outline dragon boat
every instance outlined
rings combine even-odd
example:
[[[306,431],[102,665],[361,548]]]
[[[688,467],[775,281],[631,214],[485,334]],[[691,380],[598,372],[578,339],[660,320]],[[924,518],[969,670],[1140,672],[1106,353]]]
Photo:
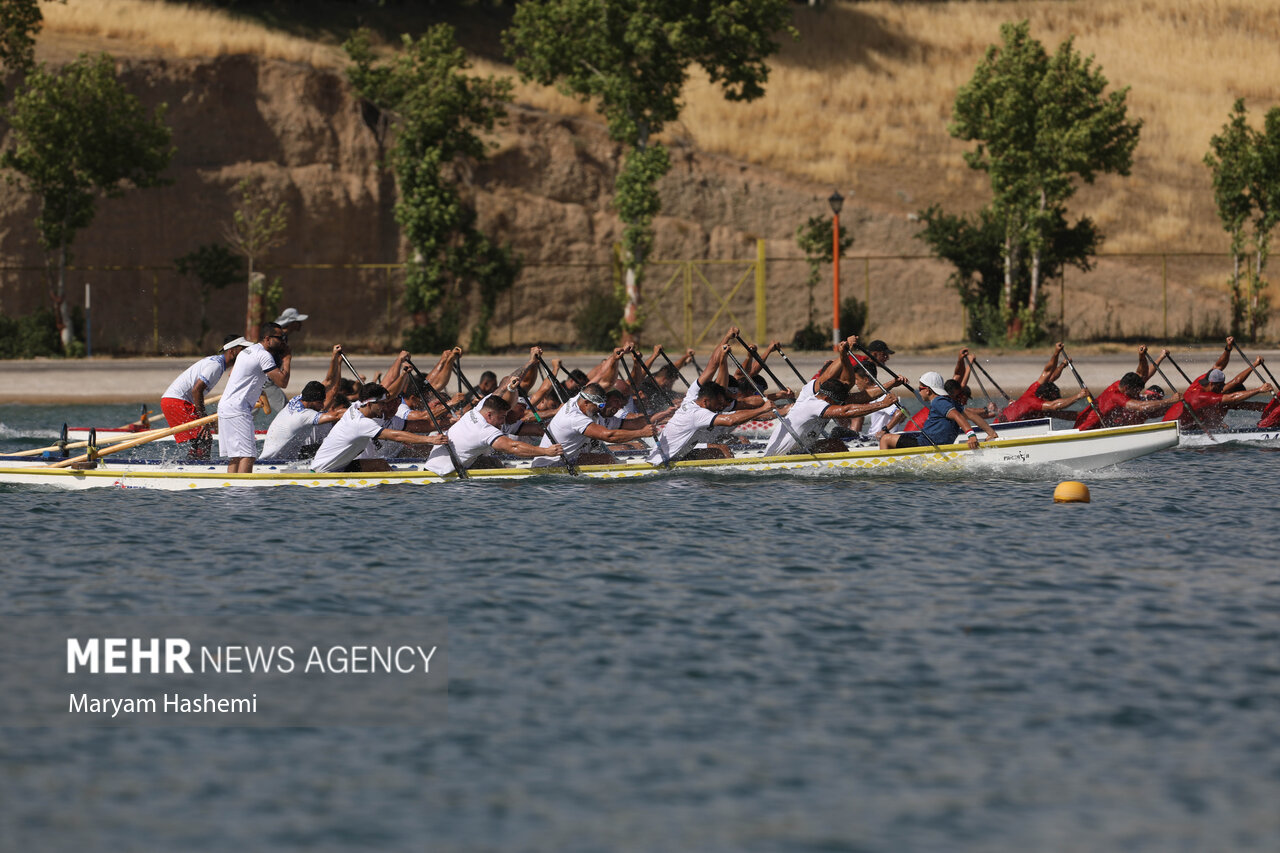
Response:
[[[542,483],[554,478],[617,479],[678,475],[687,471],[720,474],[771,472],[865,476],[883,472],[925,475],[1041,466],[1054,471],[1078,472],[1114,465],[1178,445],[1179,433],[1175,422],[1086,431],[1053,431],[1046,422],[1036,430],[1024,427],[971,450],[964,444],[890,450],[868,447],[841,452],[779,456],[746,455],[728,459],[681,461],[668,468],[639,460],[575,467],[572,472],[562,467],[473,469],[466,479],[477,482],[506,482],[537,477]],[[306,463],[263,464],[252,474],[229,475],[215,463],[160,463],[137,460],[99,459],[89,468],[54,468],[27,458],[27,464],[17,464],[10,459],[0,459],[0,485],[39,486],[66,489],[83,489],[100,487],[141,488],[183,491],[205,488],[288,486],[317,487],[365,487],[396,484],[439,485],[461,479],[455,475],[442,477],[415,463],[401,464],[386,472],[318,473],[305,469]]]

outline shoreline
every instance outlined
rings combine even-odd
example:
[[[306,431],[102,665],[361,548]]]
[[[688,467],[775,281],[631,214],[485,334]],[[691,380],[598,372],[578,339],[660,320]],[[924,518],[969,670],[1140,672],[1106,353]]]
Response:
[[[158,404],[168,384],[199,357],[179,357],[0,360],[0,404],[49,405],[88,405],[141,403]],[[1048,357],[1048,350],[1013,354],[974,350],[975,357],[1005,391],[1016,398],[1038,375]],[[1084,379],[1096,393],[1136,366],[1136,347],[1099,352],[1099,345],[1069,349]],[[954,369],[957,348],[925,354],[897,352],[888,363],[891,369],[913,380],[926,370],[936,370],[946,376]],[[463,356],[463,368],[473,383],[485,369],[501,376],[525,364],[527,354]],[[323,379],[329,360],[328,356],[308,355],[295,358],[289,390],[296,393],[306,381]],[[1175,348],[1174,357],[1192,378],[1204,372],[1221,351],[1220,347]],[[817,351],[789,354],[792,361],[806,378],[815,373],[828,356]],[[374,375],[388,367],[394,355],[347,354],[353,363]],[[564,353],[564,363],[587,371],[603,357],[602,353]],[[789,385],[797,384],[795,374],[776,356],[768,362],[780,380]],[[1280,350],[1251,348],[1250,357],[1262,356],[1269,365],[1280,365]],[[1076,386],[1069,371],[1059,380],[1064,388]],[[1227,372],[1243,370],[1238,356],[1234,356]],[[1184,387],[1180,376],[1168,370],[1177,388]],[[707,347],[699,351],[699,362],[705,364]],[[975,394],[981,394],[978,382],[971,383]],[[692,368],[685,367],[684,374],[692,379]],[[1157,373],[1152,382],[1165,385]]]

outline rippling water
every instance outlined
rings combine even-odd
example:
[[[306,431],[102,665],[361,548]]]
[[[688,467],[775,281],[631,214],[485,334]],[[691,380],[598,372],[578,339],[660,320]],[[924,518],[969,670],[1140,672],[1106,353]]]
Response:
[[[1275,524],[1280,497],[1275,449],[1237,446],[1165,452],[1114,470],[1085,474],[1093,504],[1053,505],[1054,474],[957,479],[676,476],[631,482],[468,483],[359,490],[0,492],[0,536],[5,544],[1,614],[44,613],[69,623],[93,613],[349,614],[353,620],[442,612],[449,619],[449,721],[419,729],[8,729],[0,747],[0,846],[7,850],[1125,850],[1276,850],[1280,841],[1280,591]],[[0,406],[0,450],[20,447],[48,412]],[[99,423],[130,420],[131,408],[95,407],[82,413]]]

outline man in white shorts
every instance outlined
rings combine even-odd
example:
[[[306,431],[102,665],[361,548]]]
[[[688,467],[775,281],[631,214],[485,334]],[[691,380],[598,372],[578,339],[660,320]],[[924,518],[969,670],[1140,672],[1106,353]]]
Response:
[[[502,429],[510,405],[500,396],[488,395],[480,405],[461,415],[458,421],[446,433],[463,469],[475,467],[480,460],[496,451],[522,457],[551,457],[557,460],[564,448],[557,444],[541,448],[510,437]],[[424,466],[442,476],[456,471],[448,446],[436,446]],[[481,467],[503,467],[495,459],[492,463]]]
[[[228,458],[228,474],[251,473],[256,456],[253,409],[268,378],[279,388],[287,388],[291,366],[291,355],[286,335],[277,323],[262,324],[259,342],[243,350],[236,359],[219,407],[219,442],[221,454]]]
[[[393,416],[400,403],[400,398],[387,395],[385,388],[377,384],[367,383],[362,388],[362,394],[368,395],[371,399],[351,406],[324,439],[312,463],[312,471],[324,473],[350,470],[367,471],[388,471],[391,467],[383,458],[360,458],[373,440],[387,440],[420,445],[439,445],[446,442],[446,437],[438,433],[427,435],[386,428],[384,422]]]

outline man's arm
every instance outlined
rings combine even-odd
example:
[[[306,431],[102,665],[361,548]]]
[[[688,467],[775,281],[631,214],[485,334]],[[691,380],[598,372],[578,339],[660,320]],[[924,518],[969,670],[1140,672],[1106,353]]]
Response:
[[[545,456],[556,457],[563,453],[562,445],[554,444],[548,447],[542,447],[513,439],[505,435],[493,441],[492,447],[504,453],[516,456],[529,458]]]
[[[280,367],[267,372],[266,375],[276,386],[282,390],[286,388],[290,378],[291,366],[291,351],[286,343],[284,352],[282,356]]]
[[[1081,390],[1071,397],[1068,398],[1062,397],[1057,400],[1045,402],[1040,409],[1045,412],[1056,412],[1067,408],[1086,397],[1085,391]]]
[[[441,388],[446,385],[453,369],[453,365],[463,352],[459,346],[443,352],[436,365],[428,375],[427,379],[435,388]]]
[[[204,396],[206,388],[203,379],[197,379],[192,389],[192,393],[193,407],[197,418],[201,418],[206,416]]]
[[[1065,361],[1060,366],[1059,361],[1064,348],[1063,342],[1057,342],[1052,353],[1043,370],[1036,384],[1044,384],[1048,382],[1054,382],[1065,368]]]
[[[1227,336],[1225,346],[1223,352],[1215,362],[1213,367],[1224,371],[1229,363],[1232,353],[1235,341],[1233,336]]]
[[[623,354],[634,351],[634,347],[629,343],[626,347],[616,348],[587,374],[588,383],[595,382],[607,389],[613,387],[617,377],[617,369],[618,363]]]
[[[712,425],[723,427],[737,426],[760,417],[771,412],[772,407],[767,403],[756,407],[732,412],[717,414],[712,421]]]
[[[1174,404],[1182,400],[1182,394],[1178,392],[1161,400],[1141,401],[1131,399],[1126,401],[1123,406],[1126,411],[1144,415],[1150,417],[1161,413]]]
[[[971,371],[971,366],[968,357],[970,352],[967,347],[961,349],[959,352],[953,377],[963,386],[967,386]]]
[[[1253,396],[1266,393],[1272,393],[1274,389],[1270,383],[1266,383],[1258,388],[1229,393],[1222,396],[1222,404],[1229,406],[1241,403]]]
[[[609,443],[620,443],[640,438],[655,436],[655,428],[648,426],[638,429],[609,429],[599,424],[592,423],[582,432],[586,437]]]
[[[863,417],[876,411],[890,407],[897,402],[893,395],[886,395],[874,402],[865,404],[861,403],[835,405],[831,405],[824,409],[822,416],[829,419],[837,419],[859,417]]]
[[[389,440],[407,444],[426,445],[441,445],[448,442],[447,436],[442,433],[425,434],[409,432],[402,430],[382,429],[373,437],[380,440]]]

